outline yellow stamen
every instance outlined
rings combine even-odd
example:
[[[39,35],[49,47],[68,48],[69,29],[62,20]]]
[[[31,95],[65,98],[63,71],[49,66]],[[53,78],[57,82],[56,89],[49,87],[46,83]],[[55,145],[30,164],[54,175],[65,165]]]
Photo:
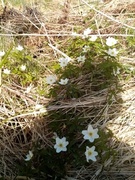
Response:
[[[59,147],[63,147],[63,144],[61,143],[60,142]]]
[[[89,132],[89,136],[92,136],[94,134],[91,132]]]
[[[91,156],[92,154],[92,152],[90,151],[88,151],[88,155]]]

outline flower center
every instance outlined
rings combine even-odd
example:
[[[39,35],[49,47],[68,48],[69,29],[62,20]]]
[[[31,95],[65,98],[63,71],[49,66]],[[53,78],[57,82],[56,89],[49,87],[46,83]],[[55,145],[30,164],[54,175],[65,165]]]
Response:
[[[61,147],[62,149],[63,145],[62,142],[61,144],[60,142],[59,147]]]
[[[92,136],[94,134],[91,132],[89,132],[89,136]]]
[[[91,156],[92,154],[92,152],[90,151],[88,151],[88,155]]]

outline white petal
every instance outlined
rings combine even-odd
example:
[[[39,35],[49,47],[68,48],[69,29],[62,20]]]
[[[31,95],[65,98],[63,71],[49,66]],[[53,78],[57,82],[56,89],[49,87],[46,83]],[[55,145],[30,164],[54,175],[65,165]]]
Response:
[[[95,150],[93,153],[94,156],[97,156],[98,154],[97,150],[96,152]]]
[[[93,128],[90,124],[88,127],[88,132],[92,132],[91,131],[93,132]]]
[[[61,152],[61,148],[57,147],[56,151],[57,153]]]
[[[57,144],[61,143],[61,139],[58,137],[56,137],[56,144]]]
[[[82,133],[84,135],[88,134],[87,133],[87,130],[83,130]]]
[[[33,155],[32,151],[29,151],[29,156],[32,157],[33,157]]]
[[[93,42],[97,40],[98,37],[95,35],[91,36],[91,38],[89,40]]]
[[[70,143],[67,141],[63,143],[64,145],[64,147],[68,145]]]
[[[87,140],[91,137],[87,134],[89,133],[85,134],[84,139],[88,139]]]
[[[26,159],[25,157],[25,161],[29,161],[31,159],[27,157]]]
[[[20,45],[19,45],[15,48],[19,51],[22,51],[23,49],[24,48]]]
[[[56,150],[58,148],[57,144],[55,144],[54,147]]]
[[[90,148],[93,152],[95,150],[95,146],[93,146]]]
[[[65,147],[61,149],[63,150],[61,151],[67,151],[67,148]]]
[[[99,134],[98,136],[97,132],[94,132],[93,138],[94,136],[95,139],[99,138]]]
[[[95,156],[91,156],[90,159],[95,162],[96,160]]]
[[[89,137],[89,141],[92,142],[94,142],[94,138],[93,137]]]
[[[0,57],[4,56],[5,54],[5,52],[4,51],[0,51]]]
[[[65,141],[66,141],[66,138],[64,137],[60,140]]]

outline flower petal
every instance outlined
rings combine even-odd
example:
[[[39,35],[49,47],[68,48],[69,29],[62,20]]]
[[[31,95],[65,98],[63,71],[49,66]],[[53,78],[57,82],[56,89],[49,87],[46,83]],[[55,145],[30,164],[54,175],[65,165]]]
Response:
[[[83,130],[82,133],[84,135],[88,134],[87,133],[87,130]]]
[[[90,132],[93,131],[93,128],[90,124],[88,127],[88,131]]]

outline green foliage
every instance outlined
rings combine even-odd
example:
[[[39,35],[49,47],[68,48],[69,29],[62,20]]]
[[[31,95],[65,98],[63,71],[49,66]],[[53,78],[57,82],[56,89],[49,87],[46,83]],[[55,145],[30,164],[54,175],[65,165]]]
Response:
[[[97,151],[98,151],[101,163],[102,164],[103,164],[111,157],[114,161],[116,153],[116,151],[115,150],[111,148],[111,146],[110,142],[112,138],[115,138],[113,133],[110,131],[112,130],[106,129],[103,130],[105,131],[99,130],[99,136],[100,136],[98,141],[97,144],[96,148],[97,146]]]
[[[44,179],[46,180],[50,178],[51,179],[59,179],[60,177],[64,177],[65,171],[65,164],[66,162],[65,155],[64,153],[56,155],[58,154],[54,153],[54,150],[49,148],[44,149],[38,148],[41,146],[36,144],[34,154],[33,160],[32,158],[29,162],[24,162],[17,166],[18,170],[18,174],[24,176],[32,178],[34,177],[37,179]]]
[[[20,51],[18,50],[17,50],[13,47],[11,47],[6,53],[2,59],[0,63],[0,67],[4,70],[6,68],[8,68],[11,72],[11,73],[8,78],[9,78],[11,82],[12,80],[18,84],[23,86],[26,85],[27,85],[33,82],[36,83],[37,80],[38,82],[38,77],[39,73],[43,71],[42,67],[36,62],[35,62],[30,54],[29,56],[25,50]],[[21,66],[26,66],[26,70],[21,70]],[[3,75],[3,79],[4,77],[7,78],[7,76],[5,77],[4,72]]]
[[[99,38],[95,41],[91,41],[87,38],[83,39],[79,37],[74,37],[76,38],[69,39],[67,43],[67,47],[62,47],[62,51],[68,55],[73,60],[68,63],[66,67],[62,68],[58,64],[58,63],[53,66],[54,70],[54,72],[57,76],[58,78],[58,82],[59,82],[61,78],[69,78],[69,83],[63,87],[61,86],[57,83],[50,89],[50,97],[53,96],[51,97],[59,98],[62,93],[62,99],[78,98],[82,96],[86,93],[83,89],[79,87],[79,81],[75,81],[81,77],[83,77],[82,81],[87,82],[87,85],[92,83],[92,90],[94,90],[98,91],[113,85],[118,82],[118,76],[120,79],[120,74],[122,74],[123,70],[123,68],[119,62],[118,57],[117,55],[112,56],[107,53],[108,49],[112,49],[116,46],[110,47],[104,44],[106,43],[105,42],[101,42]],[[81,56],[85,56],[85,61],[83,62],[78,62],[77,58]],[[84,51],[85,47],[88,47],[88,50]],[[71,84],[70,80],[73,80]]]
[[[12,46],[6,53],[2,59],[1,58],[0,64],[0,68],[2,68],[4,64],[8,63],[7,62],[7,59],[11,52],[12,48]]]
[[[30,177],[42,178],[47,179],[47,178],[56,179],[60,179],[66,176],[68,171],[72,168],[81,168],[81,166],[86,166],[92,165],[92,161],[88,162],[87,164],[86,159],[84,153],[86,149],[86,146],[96,146],[96,150],[97,150],[99,155],[98,159],[101,164],[102,164],[106,161],[111,157],[114,159],[115,155],[115,151],[111,148],[111,145],[109,145],[109,141],[113,136],[112,132],[109,130],[99,130],[99,136],[101,137],[94,141],[96,142],[91,143],[87,140],[83,141],[83,137],[82,136],[81,131],[87,128],[83,125],[84,119],[77,116],[71,111],[67,113],[64,113],[60,110],[56,112],[51,112],[50,116],[50,120],[51,120],[48,126],[48,127],[51,131],[56,132],[59,137],[61,137],[65,136],[70,143],[69,143],[67,151],[65,152],[56,153],[56,152],[53,147],[47,148],[42,148],[40,143],[38,143],[33,146],[33,150],[34,156],[30,161],[21,163],[21,166],[18,166],[19,172],[19,174],[24,175]],[[52,143],[55,144],[55,142],[52,138]]]

